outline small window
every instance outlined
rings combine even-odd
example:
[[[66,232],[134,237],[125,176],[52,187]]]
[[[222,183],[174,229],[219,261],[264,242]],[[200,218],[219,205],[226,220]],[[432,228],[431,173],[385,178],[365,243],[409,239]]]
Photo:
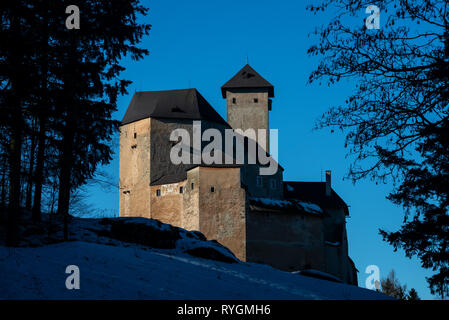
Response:
[[[276,180],[272,179],[271,178],[270,183],[272,189],[276,189]]]
[[[254,98],[254,103],[258,103],[258,98]]]
[[[232,98],[232,103],[235,104],[236,102],[236,98]]]
[[[156,196],[159,196],[157,197],[161,196],[161,191],[162,190],[158,189],[156,191]]]
[[[134,133],[134,139],[136,139],[137,135],[138,134]]]
[[[194,188],[194,183],[191,183],[191,190],[195,189]]]
[[[263,183],[262,177],[258,176],[256,178],[256,183],[258,187],[262,187]]]
[[[210,189],[211,194],[212,193],[215,192],[215,188],[212,186]]]
[[[182,186],[179,188],[179,192],[180,194],[184,193],[184,190]]]

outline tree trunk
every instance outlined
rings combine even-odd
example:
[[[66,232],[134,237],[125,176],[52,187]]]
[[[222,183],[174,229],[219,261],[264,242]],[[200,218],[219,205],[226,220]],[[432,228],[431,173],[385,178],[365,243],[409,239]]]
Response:
[[[36,164],[35,179],[35,183],[34,198],[32,212],[32,217],[34,221],[39,221],[41,218],[41,205],[42,193],[43,177],[43,173],[45,158],[46,136],[45,138],[46,130],[46,120],[44,117],[40,117],[39,122],[40,127],[39,131],[38,142],[38,146]]]
[[[15,107],[14,123],[15,124],[10,142],[9,159],[9,193],[8,216],[8,225],[6,241],[6,246],[17,246],[19,242],[19,237],[18,218],[20,207],[20,182],[21,168],[22,130],[20,111],[16,105]]]
[[[48,115],[43,111],[48,108],[49,104],[48,93],[49,93],[48,82],[49,58],[48,56],[49,48],[48,40],[49,42],[48,17],[48,11],[44,10],[43,19],[47,22],[43,24],[42,39],[43,48],[41,59],[42,73],[41,96],[41,102],[40,109],[38,112],[39,132],[38,137],[38,146],[36,163],[35,180],[34,178],[35,185],[32,214],[33,221],[41,221],[41,210],[42,188],[44,179],[43,175],[44,173],[45,157],[46,143],[47,121]],[[47,9],[45,1],[43,5],[45,10]]]
[[[9,144],[9,190],[8,213],[8,217],[6,241],[6,246],[17,246],[19,242],[19,235],[18,218],[20,206],[21,181],[21,164],[23,123],[22,114],[21,91],[21,86],[26,85],[20,81],[23,70],[20,51],[13,45],[11,55],[8,57],[11,67],[16,68],[17,72],[12,73],[10,77],[11,85],[11,91],[9,95],[7,103],[12,110],[10,127],[11,133]],[[20,36],[20,23],[17,18],[13,16],[11,20],[11,33]]]
[[[32,208],[32,200],[33,180],[35,155],[36,143],[36,139],[34,134],[34,130],[36,127],[36,120],[34,120],[34,124],[32,129],[31,138],[31,142],[30,157],[29,164],[28,177],[26,193],[26,198],[25,205],[26,209],[31,210]]]
[[[6,210],[5,212],[6,206],[6,189],[7,169],[7,163],[6,158],[2,157],[1,162],[2,160],[2,167],[1,165],[2,170],[1,175],[1,181],[0,202],[0,211],[1,219],[2,221],[6,221]]]
[[[62,154],[59,166],[60,174],[59,182],[58,203],[58,215],[63,217],[64,221],[64,240],[67,241],[68,239],[68,219],[70,198],[71,186],[71,174],[73,162],[72,148],[74,136],[73,130],[68,127],[63,139],[63,147]]]

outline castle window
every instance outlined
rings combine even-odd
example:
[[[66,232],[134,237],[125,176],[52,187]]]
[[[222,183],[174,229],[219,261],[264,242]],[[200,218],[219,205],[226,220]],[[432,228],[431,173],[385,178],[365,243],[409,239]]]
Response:
[[[191,183],[191,188],[193,191],[194,187],[194,183]]]
[[[137,135],[134,131],[134,139],[136,139]]]
[[[213,186],[210,188],[210,192],[213,192],[211,193],[215,192],[215,188]]]
[[[236,98],[232,98],[232,103],[235,104],[236,102]]]
[[[179,192],[180,194],[184,193],[184,190],[182,186],[179,188]]]
[[[271,189],[276,189],[276,180],[272,179],[271,178],[270,183]]]
[[[256,184],[258,187],[262,187],[263,183],[262,177],[258,176],[256,178]]]
[[[258,98],[254,98],[254,103],[258,103]]]
[[[159,196],[157,197],[161,196],[161,191],[162,190],[158,189],[156,191],[156,196]]]

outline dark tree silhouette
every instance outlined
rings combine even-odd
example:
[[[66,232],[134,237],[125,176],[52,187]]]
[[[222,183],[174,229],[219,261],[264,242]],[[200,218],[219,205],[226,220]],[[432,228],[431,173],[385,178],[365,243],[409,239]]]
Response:
[[[123,0],[105,3],[91,0],[84,0],[77,3],[82,11],[82,28],[78,30],[65,30],[64,23],[60,23],[60,28],[55,33],[60,65],[57,75],[62,84],[55,103],[58,119],[55,129],[59,137],[59,171],[58,214],[64,217],[64,238],[68,239],[68,217],[71,193],[93,176],[98,165],[108,163],[111,159],[112,150],[110,144],[112,134],[118,129],[119,122],[110,118],[115,110],[118,95],[125,94],[130,81],[119,78],[120,73],[125,69],[120,65],[120,59],[129,53],[133,59],[140,59],[149,52],[145,49],[136,46],[144,35],[148,34],[150,28],[149,24],[141,24],[137,22],[138,15],[145,15],[147,10],[136,1]],[[64,6],[60,5],[63,11]]]
[[[81,29],[66,29],[66,4],[54,1],[36,0],[1,1],[0,46],[0,165],[0,208],[8,207],[8,245],[18,245],[18,220],[22,207],[31,208],[33,220],[40,220],[43,195],[46,189],[51,194],[45,198],[51,203],[51,212],[57,198],[57,212],[64,217],[64,239],[68,238],[69,207],[71,194],[93,177],[98,165],[108,163],[112,157],[111,136],[118,128],[118,121],[112,119],[112,114],[116,109],[117,97],[125,93],[130,81],[119,77],[124,69],[120,61],[127,55],[136,61],[149,53],[138,45],[142,38],[149,33],[150,25],[137,20],[148,13],[138,0],[99,1],[81,0],[75,4],[80,8]]]
[[[407,298],[407,294],[406,285],[401,285],[399,281],[396,277],[395,272],[394,270],[391,270],[387,277],[381,280],[381,292],[385,294],[393,297],[399,300],[404,300]]]
[[[414,301],[421,300],[418,295],[417,291],[413,288],[409,291],[407,298],[407,300]]]
[[[317,123],[316,128],[335,127],[347,132],[346,143],[350,155],[354,157],[348,176],[355,181],[366,177],[385,182],[391,178],[395,187],[389,197],[392,201],[403,206],[405,210],[404,226],[397,232],[380,231],[384,239],[396,248],[404,248],[407,256],[418,255],[424,268],[433,268],[437,273],[428,280],[432,292],[443,296],[448,293],[449,273],[449,229],[448,204],[449,184],[447,165],[449,149],[447,143],[449,112],[448,104],[449,50],[449,4],[447,0],[394,0],[372,1],[368,3],[380,7],[381,29],[367,29],[365,25],[367,2],[358,0],[323,0],[307,8],[315,14],[325,10],[336,12],[331,21],[315,31],[320,41],[308,49],[309,54],[322,56],[321,62],[310,76],[309,81],[324,81],[331,85],[346,78],[355,80],[356,88],[344,105],[332,107]]]
[[[6,241],[8,245],[14,246],[18,244],[18,215],[20,206],[22,162],[24,135],[27,129],[26,113],[30,103],[26,97],[30,96],[36,77],[36,70],[33,60],[33,50],[32,46],[33,36],[33,10],[27,1],[18,0],[10,2],[2,2],[0,6],[1,23],[0,36],[0,80],[0,127],[2,138],[2,151],[3,157],[9,160],[3,164],[7,165],[8,197],[8,225]]]

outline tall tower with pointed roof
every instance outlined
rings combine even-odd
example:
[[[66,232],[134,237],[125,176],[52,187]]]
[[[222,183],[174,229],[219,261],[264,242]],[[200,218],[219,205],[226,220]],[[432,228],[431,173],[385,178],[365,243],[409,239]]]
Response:
[[[257,134],[259,128],[266,130],[266,144],[261,146],[268,151],[269,123],[269,114],[272,102],[270,98],[274,98],[274,87],[247,63],[243,68],[221,87],[223,98],[226,98],[227,104],[227,121],[233,129],[241,129],[244,131],[248,129],[254,129]]]

